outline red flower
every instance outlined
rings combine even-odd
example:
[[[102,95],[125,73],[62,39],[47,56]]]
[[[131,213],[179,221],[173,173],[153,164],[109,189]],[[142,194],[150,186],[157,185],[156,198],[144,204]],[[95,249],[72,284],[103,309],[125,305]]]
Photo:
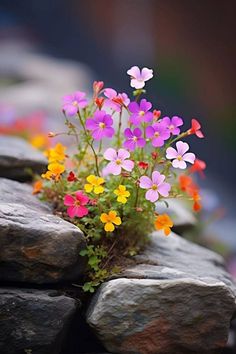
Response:
[[[160,117],[161,115],[161,111],[159,110],[153,110],[153,118],[156,122]]]
[[[104,86],[104,82],[102,81],[94,81],[93,84],[94,97],[97,97],[100,92],[103,88]]]
[[[97,98],[99,97],[95,98],[95,103],[98,107],[101,111],[101,109],[104,103],[105,98],[103,97],[101,97]]]
[[[152,152],[151,155],[153,160],[156,160],[158,156],[158,153],[156,152]]]
[[[192,173],[198,172],[201,177],[205,177],[205,173],[204,175],[203,170],[207,169],[206,168],[206,165],[205,161],[199,159],[195,159],[195,162],[194,163],[190,168],[189,170],[191,174]]]
[[[77,178],[74,173],[75,172],[71,171],[70,172],[67,178],[67,181],[72,182],[76,181],[77,179]]]
[[[188,134],[190,135],[194,134],[199,138],[204,138],[204,136],[201,130],[199,129],[201,129],[201,125],[200,124],[196,119],[192,119],[191,123],[192,125],[190,129],[188,130]]]
[[[147,169],[149,165],[149,164],[143,161],[140,161],[138,164],[139,167],[143,169]]]

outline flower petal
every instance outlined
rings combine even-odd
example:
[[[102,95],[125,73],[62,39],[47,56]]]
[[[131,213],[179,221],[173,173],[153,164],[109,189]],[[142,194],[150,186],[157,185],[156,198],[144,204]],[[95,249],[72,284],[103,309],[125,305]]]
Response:
[[[64,201],[64,205],[69,206],[74,205],[75,199],[72,195],[67,194],[66,196],[65,194]]]
[[[178,153],[173,147],[169,147],[168,149],[167,147],[166,154],[166,158],[168,159],[172,159],[177,157]]]
[[[194,153],[187,153],[183,155],[183,160],[188,162],[192,164],[194,163],[195,159],[196,158]]]
[[[129,172],[133,170],[134,166],[134,162],[130,160],[126,160],[124,161],[123,161],[122,165],[121,165],[123,169],[124,169]]]
[[[144,81],[146,81],[152,78],[153,76],[153,70],[151,69],[147,69],[149,68],[144,67],[141,72],[141,76]]]
[[[108,148],[104,153],[104,155],[103,155],[106,160],[113,161],[117,159],[117,154],[116,150],[112,148]]]
[[[152,174],[152,180],[153,184],[156,184],[157,185],[161,183],[165,180],[165,176],[160,174],[160,172],[156,171],[155,170]]]
[[[175,168],[185,169],[187,166],[186,162],[182,160],[180,160],[176,159],[172,161],[172,166]]]
[[[118,152],[117,157],[118,155],[118,158],[122,160],[126,159],[130,157],[130,154],[127,150],[123,149],[119,149]]]
[[[113,224],[111,222],[107,222],[104,227],[105,231],[108,232],[113,232],[115,228]]]
[[[165,183],[161,183],[158,187],[158,191],[163,197],[167,197],[169,194],[169,190],[170,192],[171,187],[169,183],[163,182]]]
[[[140,76],[140,70],[138,66],[134,66],[130,68],[127,72],[127,74],[134,78],[138,78],[139,80]]]
[[[187,143],[180,141],[179,140],[176,144],[176,146],[178,154],[180,154],[182,157],[185,153],[185,152],[189,150],[189,145]]]
[[[146,199],[152,202],[156,202],[158,200],[159,196],[158,191],[156,190],[150,189],[146,192],[145,197]]]
[[[119,175],[121,172],[121,165],[117,165],[115,161],[114,163],[113,161],[109,163],[106,168],[106,172],[109,174],[110,173],[114,175]]]
[[[144,189],[148,189],[152,187],[153,183],[151,179],[150,178],[146,176],[142,176],[140,179],[140,187]]]

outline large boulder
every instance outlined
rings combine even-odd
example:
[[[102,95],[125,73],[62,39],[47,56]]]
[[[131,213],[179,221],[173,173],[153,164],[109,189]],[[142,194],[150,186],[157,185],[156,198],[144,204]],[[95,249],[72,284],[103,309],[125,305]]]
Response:
[[[223,267],[223,261],[220,256],[206,249],[191,243],[172,233],[168,238],[159,233],[154,233],[150,244],[142,255],[136,257],[137,265],[125,270],[120,278],[111,280],[103,284],[91,301],[87,314],[87,321],[109,352],[131,354],[170,354],[213,353],[225,346],[227,341],[230,321],[236,310],[235,296],[236,292],[235,285]]]
[[[54,283],[67,280],[75,280],[83,273],[85,265],[85,259],[79,255],[80,250],[85,247],[85,240],[81,231],[74,225],[54,215],[51,210],[50,206],[40,201],[33,195],[31,186],[14,181],[0,178],[0,193],[1,197],[0,204],[0,280],[15,281],[37,283]]]
[[[5,354],[57,354],[61,353],[62,344],[72,318],[79,304],[79,302],[65,295],[62,295],[53,290],[18,289],[10,288],[0,288],[0,353]]]
[[[0,136],[0,177],[4,177],[16,180],[24,180],[31,179],[32,175],[32,172],[41,173],[45,170],[47,165],[47,161],[43,154],[34,148],[28,143],[24,140],[16,137],[6,136]]]

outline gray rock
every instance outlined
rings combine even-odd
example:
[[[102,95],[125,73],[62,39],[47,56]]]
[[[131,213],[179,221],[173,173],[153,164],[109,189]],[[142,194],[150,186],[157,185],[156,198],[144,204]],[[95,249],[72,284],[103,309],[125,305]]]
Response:
[[[56,354],[61,352],[61,348],[71,319],[79,303],[70,297],[58,294],[55,290],[51,291],[47,290],[21,289],[2,288],[0,292],[0,352],[3,354],[19,354],[23,353],[42,354]]]
[[[0,179],[0,194],[2,198],[0,202],[0,280],[16,281],[38,283],[53,283],[66,280],[75,280],[84,271],[85,261],[83,257],[79,256],[79,252],[85,245],[85,240],[81,231],[74,225],[52,214],[50,207],[37,199],[32,193],[32,188],[24,184],[18,182],[5,179]]]
[[[138,264],[124,271],[120,278],[111,280],[103,284],[91,301],[87,314],[87,322],[93,329],[108,351],[116,353],[129,354],[170,354],[213,353],[226,345],[229,329],[230,321],[236,310],[236,287],[232,280],[223,267],[223,259],[213,252],[191,243],[172,233],[168,238],[159,233],[153,233],[151,243],[142,255],[136,257]]]
[[[39,174],[45,171],[47,165],[47,161],[43,154],[34,148],[28,143],[24,140],[16,137],[4,136],[0,136],[0,177],[4,177],[17,180],[24,180],[31,179],[31,171]]]

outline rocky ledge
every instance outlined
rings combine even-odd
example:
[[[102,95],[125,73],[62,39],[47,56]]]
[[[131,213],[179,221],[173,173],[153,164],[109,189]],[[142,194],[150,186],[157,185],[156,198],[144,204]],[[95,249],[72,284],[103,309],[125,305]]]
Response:
[[[42,283],[54,283],[67,280],[75,280],[84,271],[85,263],[85,259],[79,256],[79,252],[85,245],[85,240],[81,231],[74,225],[54,215],[50,207],[33,196],[31,186],[14,181],[0,178],[0,193],[1,197],[0,204],[0,280],[5,281],[26,282],[39,284]]]
[[[17,289],[13,288],[0,288],[0,353],[5,354],[18,354],[22,353],[29,354],[55,354],[61,352],[63,341],[68,331],[70,321],[76,310],[80,306],[79,302],[67,296],[59,294],[56,290]]]
[[[91,301],[87,314],[87,321],[107,349],[111,353],[134,354],[166,354],[215,353],[226,345],[229,331],[230,321],[234,315],[236,308],[236,287],[229,275],[224,269],[222,258],[213,252],[191,243],[172,233],[168,238],[158,233],[154,233],[150,244],[144,253],[137,257],[137,265],[124,271],[118,279],[113,279],[103,284]]]
[[[24,140],[16,137],[0,136],[0,177],[4,177],[17,180],[27,180],[31,179],[32,173],[41,173],[45,170],[47,165],[47,161],[43,154],[41,153]]]

